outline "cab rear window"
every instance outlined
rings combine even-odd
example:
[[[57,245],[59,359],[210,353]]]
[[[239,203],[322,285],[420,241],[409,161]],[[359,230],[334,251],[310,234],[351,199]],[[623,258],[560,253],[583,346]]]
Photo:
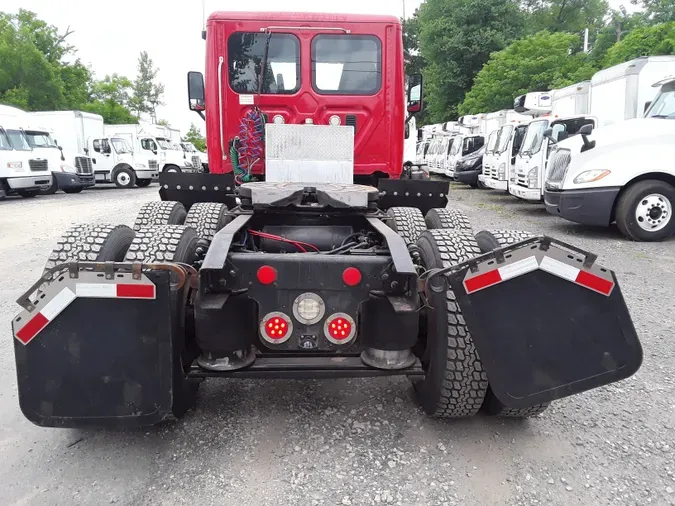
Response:
[[[238,32],[231,35],[228,39],[228,68],[229,82],[233,91],[240,94],[257,94],[259,89],[259,83],[263,73],[262,66],[268,34],[249,32]],[[267,58],[267,62],[262,89],[262,94],[291,94],[298,91],[301,83],[300,62],[300,42],[296,35],[273,33],[270,38]]]
[[[317,35],[312,42],[312,73],[313,87],[316,92],[322,94],[347,95],[374,95],[380,90],[382,82],[382,52],[380,40],[373,36],[345,35]]]

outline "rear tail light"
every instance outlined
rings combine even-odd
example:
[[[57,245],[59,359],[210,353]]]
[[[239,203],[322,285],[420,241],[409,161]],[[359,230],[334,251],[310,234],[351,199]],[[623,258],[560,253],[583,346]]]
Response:
[[[343,281],[346,285],[351,286],[356,286],[360,283],[362,279],[362,275],[360,271],[356,268],[352,267],[348,267],[343,273]]]
[[[344,313],[337,313],[328,317],[324,325],[324,332],[327,339],[334,344],[341,345],[351,342],[355,336],[356,332],[356,325],[354,319]]]
[[[290,317],[283,313],[279,312],[273,312],[266,315],[262,320],[260,324],[260,332],[263,339],[272,344],[281,344],[286,342],[291,337],[293,330],[293,326]]]
[[[274,283],[277,279],[277,270],[270,266],[264,265],[258,269],[257,274],[257,278],[260,283],[264,285],[268,285]]]

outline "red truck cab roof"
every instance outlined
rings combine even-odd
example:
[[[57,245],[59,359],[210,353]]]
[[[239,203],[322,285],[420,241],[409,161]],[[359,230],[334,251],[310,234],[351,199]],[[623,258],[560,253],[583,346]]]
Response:
[[[207,138],[210,170],[217,174],[233,171],[229,155],[229,143],[240,134],[241,118],[256,105],[266,114],[269,121],[277,120],[289,124],[305,124],[328,125],[338,117],[341,125],[353,125],[355,132],[354,161],[354,175],[374,175],[398,178],[402,172],[405,117],[405,81],[401,24],[395,16],[312,13],[256,12],[216,12],[210,16],[207,24],[206,87]],[[258,97],[258,79],[266,38],[271,33],[263,94]],[[253,167],[253,174],[264,173],[264,160]]]

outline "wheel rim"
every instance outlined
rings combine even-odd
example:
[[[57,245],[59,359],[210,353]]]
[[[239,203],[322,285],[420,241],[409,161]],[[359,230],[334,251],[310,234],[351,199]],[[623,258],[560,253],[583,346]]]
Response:
[[[117,182],[121,185],[125,186],[129,185],[129,184],[131,180],[130,176],[126,173],[124,172],[120,172],[117,176]]]
[[[660,194],[650,194],[641,199],[638,203],[635,212],[636,222],[641,229],[650,232],[657,232],[665,228],[670,223],[672,216],[672,204],[668,198]]]
[[[175,173],[178,171],[174,168],[170,168],[165,172]]]

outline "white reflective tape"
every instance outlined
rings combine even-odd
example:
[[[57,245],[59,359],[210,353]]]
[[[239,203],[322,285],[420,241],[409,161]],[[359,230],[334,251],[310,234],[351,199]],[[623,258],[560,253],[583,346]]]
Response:
[[[76,283],[76,294],[78,297],[97,298],[117,298],[117,291],[116,284],[92,283]]]
[[[522,275],[537,270],[539,266],[536,256],[532,256],[499,268],[498,270],[503,281],[505,281]]]
[[[540,265],[540,269],[567,280],[575,282],[580,271],[579,269],[549,257],[544,257]]]
[[[77,296],[68,288],[64,288],[39,311],[47,320],[51,321],[67,307]]]

